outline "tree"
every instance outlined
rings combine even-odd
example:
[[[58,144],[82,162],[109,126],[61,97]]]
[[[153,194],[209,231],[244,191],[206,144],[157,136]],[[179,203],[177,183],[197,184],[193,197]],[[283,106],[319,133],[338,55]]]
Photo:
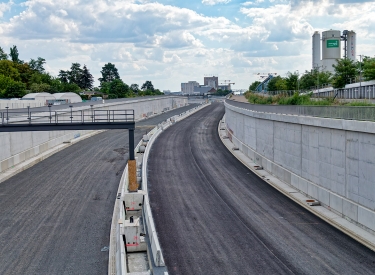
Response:
[[[22,64],[24,62],[19,59],[19,53],[17,47],[18,46],[13,45],[12,49],[11,47],[10,50],[10,57],[13,62],[16,63]]]
[[[22,98],[25,94],[26,96],[26,86],[24,83],[16,81],[13,81],[9,83],[9,84],[6,88],[3,94],[5,98]]]
[[[140,89],[139,90],[139,85],[137,84],[131,84],[130,86],[130,90],[132,90],[132,92],[137,93],[138,93]]]
[[[251,91],[255,91],[255,90],[258,86],[258,85],[262,83],[259,81],[255,81],[249,86],[249,90]]]
[[[365,57],[363,60],[363,66],[362,68],[363,72],[363,76],[366,81],[375,80],[375,58]]]
[[[287,88],[286,80],[280,76],[275,76],[277,77],[273,77],[268,83],[267,88],[268,91],[273,91],[286,90]]]
[[[141,89],[144,91],[147,91],[148,90],[152,92],[154,91],[154,87],[151,81],[147,81],[142,85]]]
[[[62,83],[68,83],[69,79],[69,71],[60,70],[58,76],[58,77]]]
[[[51,86],[48,84],[44,83],[36,84],[38,83],[34,83],[30,85],[30,89],[32,93],[49,92],[47,93],[51,92]]]
[[[357,70],[356,65],[353,60],[349,59],[338,59],[336,64],[333,65],[335,72],[334,74],[332,83],[334,88],[341,88],[345,87],[345,85],[349,83],[350,79],[355,78],[357,73]]]
[[[0,49],[0,60],[7,60],[8,56],[4,51],[1,46]]]
[[[127,95],[129,92],[129,86],[120,79],[114,79],[110,84],[110,90],[111,94],[115,94],[117,97],[118,98],[127,97]]]
[[[46,62],[44,58],[38,57],[38,59],[37,60],[31,59],[29,63],[30,68],[35,71],[39,71],[37,72],[42,73],[45,71],[44,66],[44,65]]]
[[[21,79],[20,75],[18,71],[15,67],[15,65],[12,61],[6,60],[0,60],[0,74],[7,76],[11,78],[16,81],[20,81]]]
[[[308,71],[306,70],[304,74],[301,76],[299,85],[301,90],[307,90],[311,89],[316,86],[317,74],[317,70]]]
[[[72,63],[70,71],[68,71],[68,75],[69,83],[73,83],[78,85],[80,88],[81,84],[82,74],[82,69],[79,67],[82,66],[78,63]]]
[[[114,64],[110,63],[106,63],[102,68],[102,72],[101,70],[102,77],[98,79],[100,81],[100,85],[101,85],[105,82],[111,82],[116,79],[120,79],[118,71]]]
[[[83,89],[92,89],[93,87],[94,78],[93,77],[87,68],[85,64],[82,71],[82,73],[80,83],[81,85],[79,86]]]
[[[286,90],[297,90],[298,88],[298,83],[299,75],[295,72],[293,73],[289,72],[288,71],[287,76],[285,79],[286,86]]]
[[[35,73],[29,66],[27,63],[19,64],[20,63],[15,63],[11,62],[16,69],[17,69],[20,76],[21,81],[26,84],[26,87],[29,87],[30,83],[31,76]]]

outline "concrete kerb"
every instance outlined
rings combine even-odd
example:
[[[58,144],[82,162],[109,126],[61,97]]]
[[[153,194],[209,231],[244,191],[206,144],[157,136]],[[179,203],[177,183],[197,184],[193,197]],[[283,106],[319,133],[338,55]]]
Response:
[[[270,185],[289,198],[304,208],[328,223],[365,246],[374,251],[375,251],[375,236],[333,212],[322,206],[311,206],[305,201],[311,198],[301,193],[291,185],[284,182],[274,176],[265,170],[256,170],[257,164],[239,150],[233,151],[234,144],[228,139],[222,138],[227,135],[226,124],[220,122],[218,126],[218,133],[221,140],[230,152],[242,163],[265,182]],[[247,146],[247,150],[254,151],[251,153],[255,154],[257,153]],[[225,127],[224,131],[219,129]],[[222,120],[225,121],[225,114]]]
[[[114,210],[112,219],[110,235],[109,258],[108,274],[112,275],[123,274],[128,274],[127,272],[126,253],[123,253],[122,245],[122,241],[119,237],[121,223],[124,222],[119,220],[120,214],[120,209],[127,186],[128,171],[126,166],[121,178],[118,190],[118,196],[115,202]],[[152,259],[157,266],[165,266],[163,257],[153,219],[147,191],[147,160],[150,149],[153,143],[161,132],[173,124],[171,121],[172,116],[159,126],[157,126],[151,130],[148,134],[150,137],[143,156],[142,173],[142,190],[146,192],[144,203],[146,207],[143,212],[146,217],[144,218],[150,243]],[[192,109],[179,116],[173,116],[175,123],[189,116],[210,104],[210,103]],[[142,139],[135,148],[135,153],[137,153],[139,147],[142,143]],[[164,275],[169,275],[166,271]]]

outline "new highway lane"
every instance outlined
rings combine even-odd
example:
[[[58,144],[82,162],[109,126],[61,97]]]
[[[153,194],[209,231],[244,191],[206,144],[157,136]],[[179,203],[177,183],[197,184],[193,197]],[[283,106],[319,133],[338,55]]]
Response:
[[[215,103],[169,128],[161,134],[154,144],[150,153],[148,177],[151,205],[164,258],[170,274],[300,274],[375,274],[375,253],[345,235],[284,196],[246,168],[223,145],[217,133],[217,126],[224,113],[224,105]]]
[[[57,153],[45,160],[7,180],[0,184],[0,275],[49,275],[78,274],[97,275],[107,274],[108,266],[108,251],[100,251],[108,246],[111,220],[119,182],[128,157],[128,132],[123,130],[114,130],[104,132],[79,142]],[[178,114],[195,106],[191,105],[136,123],[135,138],[138,142],[146,132],[159,123],[173,115]]]

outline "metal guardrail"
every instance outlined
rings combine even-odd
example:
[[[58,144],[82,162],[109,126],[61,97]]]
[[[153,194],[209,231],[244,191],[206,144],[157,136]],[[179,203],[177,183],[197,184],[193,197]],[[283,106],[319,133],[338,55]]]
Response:
[[[375,107],[369,106],[311,106],[289,105],[266,105],[246,103],[238,102],[230,100],[226,100],[226,103],[236,107],[238,107],[254,111],[261,112],[282,114],[293,115],[310,116],[315,117],[330,118],[350,120],[371,121],[375,121]]]
[[[36,124],[52,124],[56,125],[66,123],[79,123],[83,124],[92,123],[111,123],[130,122],[134,122],[134,110],[82,110],[74,111],[71,107],[70,111],[42,111],[34,112],[30,111],[20,112],[13,112],[8,110],[4,112],[0,112],[1,126],[12,124],[27,124],[31,125]]]

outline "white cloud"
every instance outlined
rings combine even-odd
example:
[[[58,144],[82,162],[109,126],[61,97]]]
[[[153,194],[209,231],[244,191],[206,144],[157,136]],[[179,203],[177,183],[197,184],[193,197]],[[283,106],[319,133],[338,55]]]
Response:
[[[207,5],[211,5],[209,6],[220,4],[226,4],[232,1],[230,0],[202,0],[202,4]]]
[[[26,60],[40,56],[47,59],[47,68],[56,76],[60,69],[68,69],[73,61],[86,64],[97,80],[101,67],[108,62],[115,63],[124,82],[141,84],[146,80],[152,80],[156,87],[163,89],[179,90],[180,82],[191,80],[202,81],[203,75],[209,73],[218,73],[221,79],[230,79],[235,82],[237,88],[247,87],[251,83],[253,72],[272,71],[282,73],[288,71],[309,69],[311,62],[311,36],[314,30],[322,31],[329,28],[356,30],[359,44],[357,52],[373,56],[375,51],[373,28],[375,29],[375,2],[342,4],[334,4],[332,0],[256,0],[238,4],[239,11],[248,18],[244,19],[235,14],[231,15],[232,20],[222,17],[205,16],[189,9],[157,3],[150,0],[64,0],[57,1],[42,0],[30,0],[25,3],[25,11],[7,21],[0,24],[1,46],[5,49],[17,44],[20,54],[20,58]],[[230,0],[202,0],[206,5],[225,4]],[[11,2],[0,4],[0,15],[9,8]]]
[[[9,11],[11,7],[14,3],[13,0],[11,0],[6,3],[0,3],[0,18],[2,18],[4,14],[5,11]]]

